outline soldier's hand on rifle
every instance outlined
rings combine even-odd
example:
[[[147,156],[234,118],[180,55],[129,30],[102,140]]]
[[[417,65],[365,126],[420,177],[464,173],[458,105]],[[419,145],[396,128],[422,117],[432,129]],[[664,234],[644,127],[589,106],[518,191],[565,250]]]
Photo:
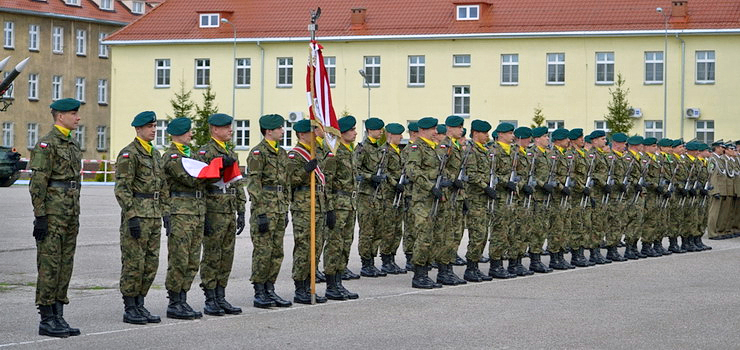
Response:
[[[708,190],[702,188],[701,190],[700,188],[700,195],[705,196],[709,195],[708,194]]]
[[[691,196],[696,196],[697,194],[696,190],[694,188],[690,188],[692,189],[688,190],[688,194]]]
[[[511,181],[508,181],[505,186],[506,189],[510,192],[515,192],[517,191],[517,187],[515,182]]]
[[[570,187],[563,187],[561,191],[563,195],[569,196],[571,195],[571,191]]]
[[[400,182],[395,185],[396,192],[404,192],[405,187],[404,183]]]
[[[642,190],[642,186],[638,183],[637,183],[633,185],[633,188],[635,192],[641,192]]]
[[[33,232],[33,237],[38,241],[43,241],[48,234],[48,220],[47,216],[39,216],[35,218],[33,223],[34,227]]]
[[[678,188],[677,186],[677,192],[682,196],[684,196],[688,193],[687,192],[684,188],[679,186]]]
[[[553,184],[547,183],[541,188],[547,193],[553,194],[552,193],[554,192],[554,188]]]
[[[138,217],[133,217],[128,220],[128,226],[129,232],[132,238],[136,239],[140,238],[141,233],[140,222]]]
[[[387,176],[386,174],[382,174],[380,175],[373,175],[371,178],[371,180],[374,186],[376,187],[386,180]]]
[[[334,229],[336,224],[336,215],[334,210],[333,210],[326,212],[326,224],[327,228],[332,229]]]
[[[623,193],[627,191],[627,187],[624,183],[621,183],[617,184],[617,189],[618,191]]]
[[[433,187],[431,190],[431,192],[435,199],[441,199],[443,195],[442,191],[441,189],[437,187]]]
[[[171,228],[170,223],[170,215],[164,215],[163,217],[162,215],[163,225],[165,229],[166,235],[167,236],[169,236]]]
[[[664,186],[656,186],[655,189],[658,194],[662,194],[665,193],[665,190]]]
[[[315,159],[312,159],[305,164],[304,165],[304,170],[308,173],[312,172],[313,171],[317,168],[318,163],[318,159],[314,158]]]
[[[355,180],[356,182],[360,182],[364,181],[364,177],[361,175],[357,175],[356,177],[355,175]]]
[[[602,192],[604,192],[604,194],[610,194],[612,191],[612,185],[606,184],[602,186]]]
[[[583,194],[586,196],[590,196],[591,192],[590,188],[588,187],[584,187],[583,190]]]
[[[467,214],[469,211],[469,203],[467,199],[465,199],[463,200],[462,211],[463,215],[467,215]]]
[[[497,194],[494,188],[490,187],[486,187],[485,186],[484,191],[488,196],[489,198],[493,199],[497,199]]]
[[[667,199],[671,197],[672,191],[666,191],[663,195],[662,194],[663,198]]]
[[[245,227],[245,212],[238,212],[237,215],[236,226],[237,230],[236,235],[240,235],[244,229]]]
[[[449,187],[453,185],[453,182],[446,179],[442,179],[440,182],[440,187],[445,188]]]
[[[521,190],[522,190],[523,193],[527,195],[531,195],[534,193],[534,189],[529,185],[524,185]]]
[[[459,179],[455,179],[452,184],[454,187],[455,188],[459,190],[464,188],[464,183],[463,181]]]
[[[269,231],[269,220],[266,215],[267,214],[261,214],[257,216],[257,221],[258,229],[259,233],[265,233]]]

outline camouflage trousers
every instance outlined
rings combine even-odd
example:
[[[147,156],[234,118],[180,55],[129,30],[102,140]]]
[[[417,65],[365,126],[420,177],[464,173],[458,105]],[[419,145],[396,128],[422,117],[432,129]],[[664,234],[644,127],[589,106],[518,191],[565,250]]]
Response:
[[[201,256],[201,245],[203,240],[204,224],[205,215],[172,214],[170,219],[171,231],[167,238],[168,250],[168,264],[165,285],[166,289],[170,291],[189,291],[195,276],[199,268]]]
[[[666,235],[671,238],[675,238],[681,235],[681,229],[680,225],[684,215],[683,210],[679,204],[680,196],[678,196],[674,193],[673,197],[669,199],[668,204],[666,209],[663,209],[668,211],[666,215],[668,220],[665,225]]]
[[[403,252],[406,254],[412,254],[416,238],[416,231],[413,225],[413,215],[410,214],[410,204],[411,198],[407,196],[404,196],[404,202],[402,208],[397,209],[402,211],[403,229]]]
[[[160,238],[161,236],[162,222],[162,218],[139,218],[141,231],[141,236],[137,239],[130,236],[127,223],[122,214],[121,220],[120,233],[121,263],[122,263],[119,287],[123,296],[131,296],[146,295],[155,278],[159,263]]]
[[[662,241],[663,235],[663,231],[662,227],[665,221],[665,212],[660,208],[661,198],[659,195],[653,193],[645,195],[645,211],[643,216],[642,235],[642,243],[648,243],[658,241]]]
[[[635,199],[633,194],[625,198],[623,202],[624,214],[623,219],[623,230],[622,232],[625,238],[626,243],[634,245],[640,240],[642,232],[645,210],[645,199],[641,196]]]
[[[618,201],[618,194],[611,193],[610,199],[605,208],[607,212],[606,216],[607,228],[605,236],[606,246],[617,246],[621,240],[624,231],[625,221],[624,215],[625,211],[624,203]]]
[[[504,200],[495,200],[495,210],[490,227],[491,231],[489,241],[489,255],[491,260],[501,260],[511,258],[508,254],[510,249],[510,234],[515,231],[519,231],[519,227],[514,227],[516,222],[512,209],[506,205]],[[506,196],[499,193],[499,198],[506,198]],[[490,219],[492,217],[486,216]]]
[[[469,261],[479,261],[483,253],[488,237],[489,214],[486,208],[486,204],[485,200],[479,200],[475,201],[471,200],[470,209],[466,218],[467,220],[468,235],[469,239],[467,247],[466,258]]]
[[[526,244],[529,248],[530,253],[539,254],[543,254],[543,249],[542,248],[547,237],[548,227],[547,213],[541,201],[536,201],[533,199],[529,209],[522,209],[521,224],[521,228],[527,238]]]
[[[574,194],[575,195],[570,196],[568,209],[567,210],[571,219],[571,225],[568,230],[568,246],[574,249],[590,247],[590,238],[593,227],[592,217],[593,211],[590,204],[584,208],[581,205],[583,197],[582,193]]]
[[[36,305],[50,305],[58,301],[65,304],[69,303],[67,292],[72,273],[76,246],[76,240],[79,230],[79,215],[48,215],[48,235],[41,241],[36,240],[37,252],[37,268],[38,274],[35,301]]]
[[[432,261],[441,264],[446,264],[451,262],[449,251],[449,247],[452,240],[452,235],[449,220],[451,220],[450,212],[451,210],[449,203],[440,201],[438,205],[437,215],[433,218],[432,227],[434,240],[432,243]]]
[[[444,221],[444,225],[448,236],[446,240],[448,244],[443,248],[446,252],[442,252],[443,255],[441,263],[445,264],[454,262],[457,256],[459,246],[462,239],[465,227],[464,216],[462,212],[463,208],[463,200],[456,200],[456,203],[449,203],[448,207],[446,211],[447,213]]]
[[[603,195],[595,195],[590,198],[589,206],[591,207],[591,230],[588,241],[589,248],[599,248],[606,235],[607,230],[609,229],[611,225],[608,220],[608,212],[602,202],[603,198]]]
[[[393,208],[392,204],[387,204],[384,209],[383,216],[384,228],[382,232],[382,236],[380,246],[380,253],[384,255],[395,255],[400,245],[403,234],[403,212],[401,208]]]
[[[311,270],[310,257],[310,212],[301,210],[291,210],[292,219],[294,244],[293,255],[292,279],[296,281],[301,281],[309,279]],[[325,231],[325,214],[318,211],[315,216],[315,263],[318,268],[319,257],[321,253],[320,247]]]
[[[524,210],[523,201],[518,201],[515,199],[510,209],[511,213],[514,215],[511,225],[513,229],[509,231],[509,258],[519,258],[525,255],[532,231],[530,211]]]
[[[356,210],[351,210],[335,209],[336,219],[336,224],[334,230],[327,230],[328,236],[326,240],[326,245],[324,251],[324,267],[326,275],[334,275],[341,274],[347,266],[350,251],[354,236]]]
[[[203,251],[200,270],[201,286],[202,289],[215,289],[217,286],[226,287],[232,268],[235,249],[236,217],[234,213],[214,213],[210,212],[206,214],[205,220],[210,226],[211,233],[203,238]],[[284,217],[280,220],[284,223]]]
[[[697,228],[699,220],[699,214],[696,205],[691,205],[691,196],[686,197],[684,209],[684,218],[681,223],[681,236],[696,236],[698,232],[697,233]]]
[[[432,204],[432,200],[422,200],[420,201],[414,201],[411,206],[409,214],[413,216],[412,223],[417,234],[416,240],[414,245],[412,261],[414,265],[419,265],[424,266],[433,263],[438,255],[439,244],[442,240],[441,234],[441,230],[435,229],[434,225],[440,223],[431,216]]]
[[[551,196],[549,207],[546,208],[549,224],[548,250],[553,253],[557,253],[563,251],[566,246],[569,242],[569,231],[571,227],[571,219],[569,209],[565,209],[561,208],[561,201],[564,197],[558,193]]]
[[[705,201],[705,206],[701,206],[701,198],[699,198],[697,204],[696,203],[697,209],[697,215],[698,217],[696,231],[696,235],[700,237],[703,235],[708,225],[708,212]]]
[[[383,199],[374,199],[372,195],[368,195],[360,194],[357,200],[358,208],[359,235],[358,242],[358,251],[361,258],[366,259],[371,259],[377,255],[385,230],[387,229],[385,221]]]
[[[284,213],[268,213],[267,217],[269,221],[267,232],[259,232],[257,221],[257,215],[250,215],[250,234],[253,245],[252,260],[252,272],[250,280],[254,283],[264,283],[268,282],[275,283],[280,270],[284,255],[283,246],[283,242],[286,225]],[[236,231],[232,230],[231,233],[232,239]]]

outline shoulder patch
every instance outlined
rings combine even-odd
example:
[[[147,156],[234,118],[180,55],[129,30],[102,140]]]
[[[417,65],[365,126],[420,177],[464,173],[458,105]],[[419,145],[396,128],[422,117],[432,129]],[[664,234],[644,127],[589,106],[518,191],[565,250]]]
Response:
[[[642,162],[644,163],[648,163],[648,160],[647,159],[643,159]]]
[[[171,159],[175,159],[179,157],[178,156],[177,154],[171,154]]]
[[[327,157],[333,157],[336,155],[332,152],[328,152],[327,155]]]
[[[573,155],[569,154],[568,156],[567,154],[567,159],[572,159],[573,157]]]
[[[200,150],[198,153],[201,155],[205,155],[207,152],[204,150]]]
[[[39,145],[42,148],[47,148],[48,146],[48,144],[44,142],[40,142]]]
[[[551,159],[557,159],[557,156],[555,155],[551,155]]]
[[[295,158],[295,154],[292,152],[288,154],[288,158],[290,159],[294,159]]]
[[[607,158],[611,160],[612,158],[613,160],[613,156],[611,155],[610,154]]]
[[[259,150],[255,150],[251,153],[255,155],[260,155],[260,151]]]
[[[121,155],[123,158],[129,158],[130,156],[128,152],[124,153]]]
[[[412,149],[416,149],[419,147],[416,145],[412,145],[411,147]]]
[[[527,156],[532,157],[533,155],[533,153],[529,152],[528,151]]]
[[[631,158],[629,157],[624,158],[628,161],[631,161]]]
[[[596,156],[592,153],[588,155],[590,158],[594,158]]]
[[[440,144],[440,148],[445,149],[443,148],[447,148],[447,145],[443,144]]]

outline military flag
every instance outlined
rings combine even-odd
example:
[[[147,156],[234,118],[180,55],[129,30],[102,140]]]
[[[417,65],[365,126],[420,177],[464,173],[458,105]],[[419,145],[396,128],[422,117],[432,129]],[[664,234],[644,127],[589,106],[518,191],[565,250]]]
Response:
[[[306,79],[307,89],[307,96],[310,118],[313,124],[322,128],[325,132],[325,140],[330,148],[335,151],[338,144],[338,138],[340,134],[337,118],[332,104],[329,77],[324,62],[322,50],[324,48],[313,39],[310,43],[310,53]]]

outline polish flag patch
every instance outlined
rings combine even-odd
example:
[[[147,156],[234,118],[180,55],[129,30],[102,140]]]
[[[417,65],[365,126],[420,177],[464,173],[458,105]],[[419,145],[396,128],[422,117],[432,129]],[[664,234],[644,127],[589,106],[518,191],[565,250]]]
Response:
[[[533,155],[534,154],[530,152],[526,154],[528,155],[526,156],[532,157]]]
[[[39,143],[39,146],[42,148],[47,148],[48,146],[48,144],[43,142]]]
[[[172,154],[171,157],[171,159],[175,159],[179,157],[178,156],[177,154]]]
[[[441,143],[440,148],[444,148],[442,149],[447,148],[447,145],[443,144],[442,144]]]
[[[631,161],[631,158],[630,157],[626,157],[627,162],[628,161]]]
[[[572,155],[568,155],[567,158],[568,159],[573,159],[573,156]]]
[[[260,151],[258,150],[256,150],[251,153],[255,155],[260,155]]]
[[[207,152],[204,150],[200,150],[198,153],[201,155],[205,155]]]
[[[295,154],[291,153],[289,155],[288,153],[288,157],[289,159],[293,159],[295,158]]]
[[[335,156],[333,152],[328,152],[327,156],[330,157],[334,157]]]
[[[416,145],[412,145],[411,147],[412,149],[416,149],[419,147]]]
[[[129,153],[123,153],[121,156],[124,158],[129,158]]]
[[[613,157],[614,156],[610,155],[608,157],[609,160],[613,159]]]
[[[596,156],[593,154],[589,154],[590,159],[591,158],[594,158]]]

